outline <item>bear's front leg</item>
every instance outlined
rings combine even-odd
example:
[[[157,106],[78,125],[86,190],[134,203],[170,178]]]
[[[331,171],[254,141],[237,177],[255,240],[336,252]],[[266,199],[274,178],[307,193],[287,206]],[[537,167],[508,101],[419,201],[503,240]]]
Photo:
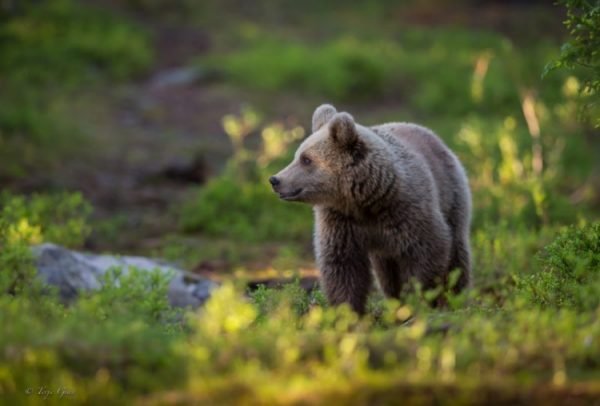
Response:
[[[340,216],[322,214],[317,216],[315,239],[315,245],[316,257],[321,276],[321,284],[331,305],[338,305],[344,303],[348,303],[354,311],[361,315],[365,313],[367,299],[372,283],[372,277],[369,260],[364,241],[356,227],[348,220]]]

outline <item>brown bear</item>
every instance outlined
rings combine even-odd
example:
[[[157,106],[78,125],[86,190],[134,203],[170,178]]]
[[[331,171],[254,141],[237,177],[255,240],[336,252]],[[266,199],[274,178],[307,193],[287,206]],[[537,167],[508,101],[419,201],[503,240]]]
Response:
[[[372,267],[382,292],[389,297],[398,297],[413,278],[426,290],[448,283],[448,275],[455,269],[461,270],[453,290],[458,292],[469,285],[471,271],[469,237],[471,213],[471,195],[465,171],[458,159],[436,134],[427,128],[407,123],[390,123],[367,128],[356,123],[351,115],[344,112],[338,113],[332,105],[322,105],[313,113],[312,134],[303,141],[290,164],[269,180],[281,199],[308,203],[314,207],[315,221],[314,248],[324,290],[331,304],[349,303],[356,312],[364,313],[368,294],[372,283]]]

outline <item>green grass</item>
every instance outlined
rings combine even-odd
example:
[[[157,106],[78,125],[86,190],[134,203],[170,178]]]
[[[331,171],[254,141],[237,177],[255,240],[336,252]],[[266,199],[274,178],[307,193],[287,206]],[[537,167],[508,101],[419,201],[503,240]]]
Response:
[[[383,95],[387,88],[397,66],[392,62],[398,60],[396,54],[399,50],[394,44],[386,42],[360,42],[349,37],[317,47],[313,47],[300,43],[278,41],[265,39],[248,45],[244,49],[222,57],[215,57],[208,61],[208,65],[222,67],[230,80],[236,83],[250,86],[259,90],[278,91],[288,89],[305,93],[319,94],[337,100],[356,98],[366,99]]]
[[[69,112],[72,94],[78,90],[91,88],[110,81],[119,81],[130,78],[144,71],[153,59],[147,33],[129,22],[116,17],[105,11],[82,5],[72,0],[45,0],[38,2],[26,3],[13,11],[0,13],[0,67],[0,158],[5,164],[0,169],[0,178],[24,177],[30,172],[50,167],[58,160],[78,150],[74,145],[82,142],[84,131],[74,124]]]
[[[95,76],[106,76],[122,80],[143,71],[151,61],[151,55],[144,32],[127,22],[113,16],[105,11],[82,6],[71,0],[40,1],[42,2],[28,6],[21,12],[5,16],[0,33],[2,58],[0,70],[16,82],[32,82],[36,84],[46,84],[61,79],[59,84],[85,83]]]
[[[107,275],[104,289],[84,295],[68,307],[60,303],[52,293],[40,290],[25,243],[29,237],[26,230],[14,235],[9,232],[15,217],[4,214],[1,223],[0,288],[11,293],[0,296],[0,321],[5,328],[0,338],[0,394],[12,404],[64,403],[55,390],[70,391],[73,403],[142,401],[159,404],[185,402],[286,404],[292,402],[326,402],[330,399],[347,402],[386,402],[399,397],[409,401],[463,404],[486,400],[560,402],[566,399],[585,404],[600,396],[600,346],[600,301],[599,223],[553,231],[519,231],[498,227],[479,231],[474,237],[475,285],[472,291],[459,297],[448,297],[449,308],[433,311],[419,296],[410,295],[397,300],[383,300],[379,294],[372,295],[367,316],[361,319],[347,307],[329,308],[320,290],[308,294],[294,283],[279,290],[260,288],[247,298],[232,283],[223,284],[201,311],[176,312],[168,307],[165,296],[167,281],[158,274],[134,272],[123,275],[117,270]],[[46,388],[55,392],[50,395],[26,395],[27,388]],[[51,220],[41,228],[51,229]]]
[[[548,76],[542,86],[541,74],[545,61],[556,55],[556,45],[540,41],[533,47],[522,49],[500,35],[483,31],[474,33],[470,30],[446,28],[420,28],[408,26],[373,38],[359,31],[345,30],[337,36],[316,41],[302,41],[257,30],[250,38],[243,40],[238,48],[224,50],[219,54],[206,57],[199,62],[223,71],[226,79],[240,85],[263,91],[276,92],[292,91],[326,97],[334,101],[355,102],[383,97],[407,100],[410,106],[421,111],[434,110],[443,115],[462,115],[473,112],[499,114],[512,111],[519,102],[519,87],[540,87],[544,98],[554,101],[560,98],[560,86],[567,74],[561,72]],[[482,74],[481,89],[474,89],[474,69],[478,58],[489,65]]]

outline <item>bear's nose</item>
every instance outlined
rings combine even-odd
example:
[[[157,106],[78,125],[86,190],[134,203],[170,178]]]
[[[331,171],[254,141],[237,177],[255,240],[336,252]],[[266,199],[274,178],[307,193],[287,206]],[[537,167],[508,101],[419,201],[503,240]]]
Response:
[[[275,186],[279,185],[280,181],[275,176],[271,176],[269,179],[269,183],[270,182],[272,186]]]

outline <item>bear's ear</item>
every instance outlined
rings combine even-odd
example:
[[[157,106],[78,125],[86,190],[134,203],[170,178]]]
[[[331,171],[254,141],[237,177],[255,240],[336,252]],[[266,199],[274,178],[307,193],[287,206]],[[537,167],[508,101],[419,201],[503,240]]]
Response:
[[[359,140],[358,138],[358,134],[354,120],[350,114],[344,112],[342,113],[338,113],[334,115],[329,124],[330,136],[335,143],[339,145],[351,148],[357,144]]]
[[[312,131],[313,133],[317,131],[333,117],[338,111],[332,105],[328,104],[323,104],[316,109],[313,114],[312,121]]]

